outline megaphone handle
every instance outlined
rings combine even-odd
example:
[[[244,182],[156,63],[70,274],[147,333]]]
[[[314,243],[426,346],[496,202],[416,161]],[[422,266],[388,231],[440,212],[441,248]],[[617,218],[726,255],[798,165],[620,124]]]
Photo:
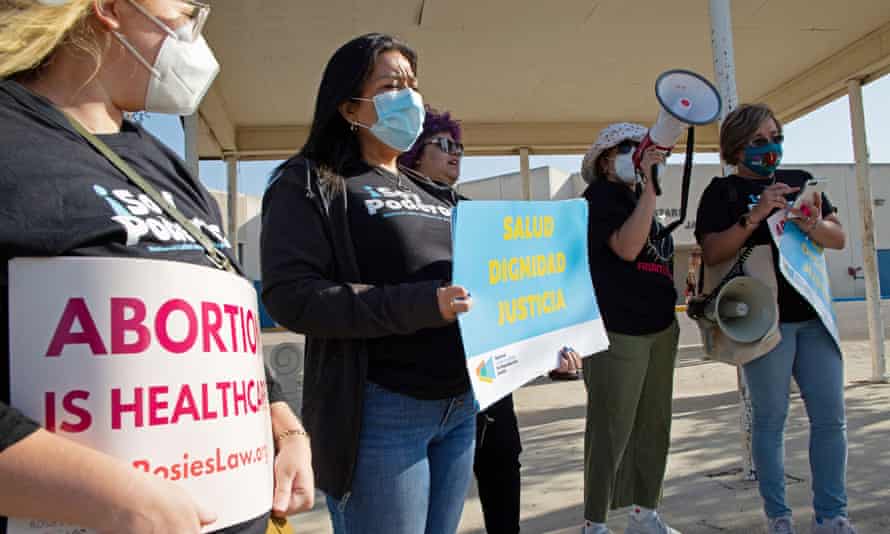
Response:
[[[662,190],[660,186],[660,182],[658,174],[658,164],[653,164],[651,168],[650,177],[651,184],[654,188],[655,192],[657,196],[662,196]]]

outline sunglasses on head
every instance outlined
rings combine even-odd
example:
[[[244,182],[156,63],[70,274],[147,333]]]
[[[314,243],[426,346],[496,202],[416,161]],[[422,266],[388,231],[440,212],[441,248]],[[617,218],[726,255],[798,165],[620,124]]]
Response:
[[[462,156],[464,152],[464,147],[461,143],[445,137],[435,137],[428,140],[425,145],[435,144],[442,152],[452,155]]]
[[[616,146],[617,154],[627,154],[635,150],[640,143],[630,140],[624,140]]]
[[[778,144],[782,144],[784,140],[784,135],[778,134],[770,138],[763,137],[759,136],[754,139],[750,142],[750,146],[759,148],[767,145],[771,143]]]

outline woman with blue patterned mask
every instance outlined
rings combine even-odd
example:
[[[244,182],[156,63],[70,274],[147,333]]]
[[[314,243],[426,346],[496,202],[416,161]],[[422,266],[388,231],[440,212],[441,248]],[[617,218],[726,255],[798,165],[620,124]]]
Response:
[[[781,123],[767,106],[744,104],[728,114],[720,131],[720,154],[728,164],[738,166],[735,175],[714,178],[702,195],[697,215],[695,235],[702,248],[706,286],[727,266],[735,262],[743,249],[752,248],[744,263],[745,273],[758,279],[771,289],[779,315],[771,332],[753,345],[733,349],[734,364],[741,366],[751,399],[753,418],[752,451],[769,534],[794,534],[791,510],[785,500],[784,428],[789,406],[789,387],[792,375],[800,388],[810,421],[810,463],[812,470],[815,515],[812,528],[813,534],[854,534],[855,530],[847,518],[846,473],[847,448],[844,405],[843,355],[810,302],[787,280],[780,268],[780,257],[767,223],[769,216],[786,208],[813,177],[803,170],[780,169],[784,138]],[[843,249],[845,233],[828,198],[823,193],[802,199],[804,209],[794,211],[799,217],[788,219],[786,225],[795,224],[817,248]]]

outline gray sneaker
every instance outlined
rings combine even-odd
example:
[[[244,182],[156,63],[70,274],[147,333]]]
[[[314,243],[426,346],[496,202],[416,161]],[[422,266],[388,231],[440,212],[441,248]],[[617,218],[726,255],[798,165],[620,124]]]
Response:
[[[585,525],[582,528],[581,534],[613,534],[611,530],[604,526]]]
[[[792,518],[788,515],[783,517],[774,518],[768,520],[767,533],[770,534],[795,534]]]
[[[817,522],[814,517],[812,528],[812,534],[856,534],[857,532],[851,523],[848,518],[840,516],[830,519],[823,519],[821,524]]]
[[[677,530],[672,528],[665,523],[657,513],[656,513],[643,520],[635,519],[633,516],[629,517],[628,524],[624,534],[682,534]]]

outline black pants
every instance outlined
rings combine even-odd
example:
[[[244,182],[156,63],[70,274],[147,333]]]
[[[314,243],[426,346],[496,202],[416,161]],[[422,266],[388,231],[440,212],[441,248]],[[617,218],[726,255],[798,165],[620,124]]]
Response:
[[[512,396],[507,396],[477,415],[477,434],[474,467],[487,534],[514,534],[519,532],[520,496],[520,467],[519,456],[522,451],[518,427],[518,423],[514,409]]]

